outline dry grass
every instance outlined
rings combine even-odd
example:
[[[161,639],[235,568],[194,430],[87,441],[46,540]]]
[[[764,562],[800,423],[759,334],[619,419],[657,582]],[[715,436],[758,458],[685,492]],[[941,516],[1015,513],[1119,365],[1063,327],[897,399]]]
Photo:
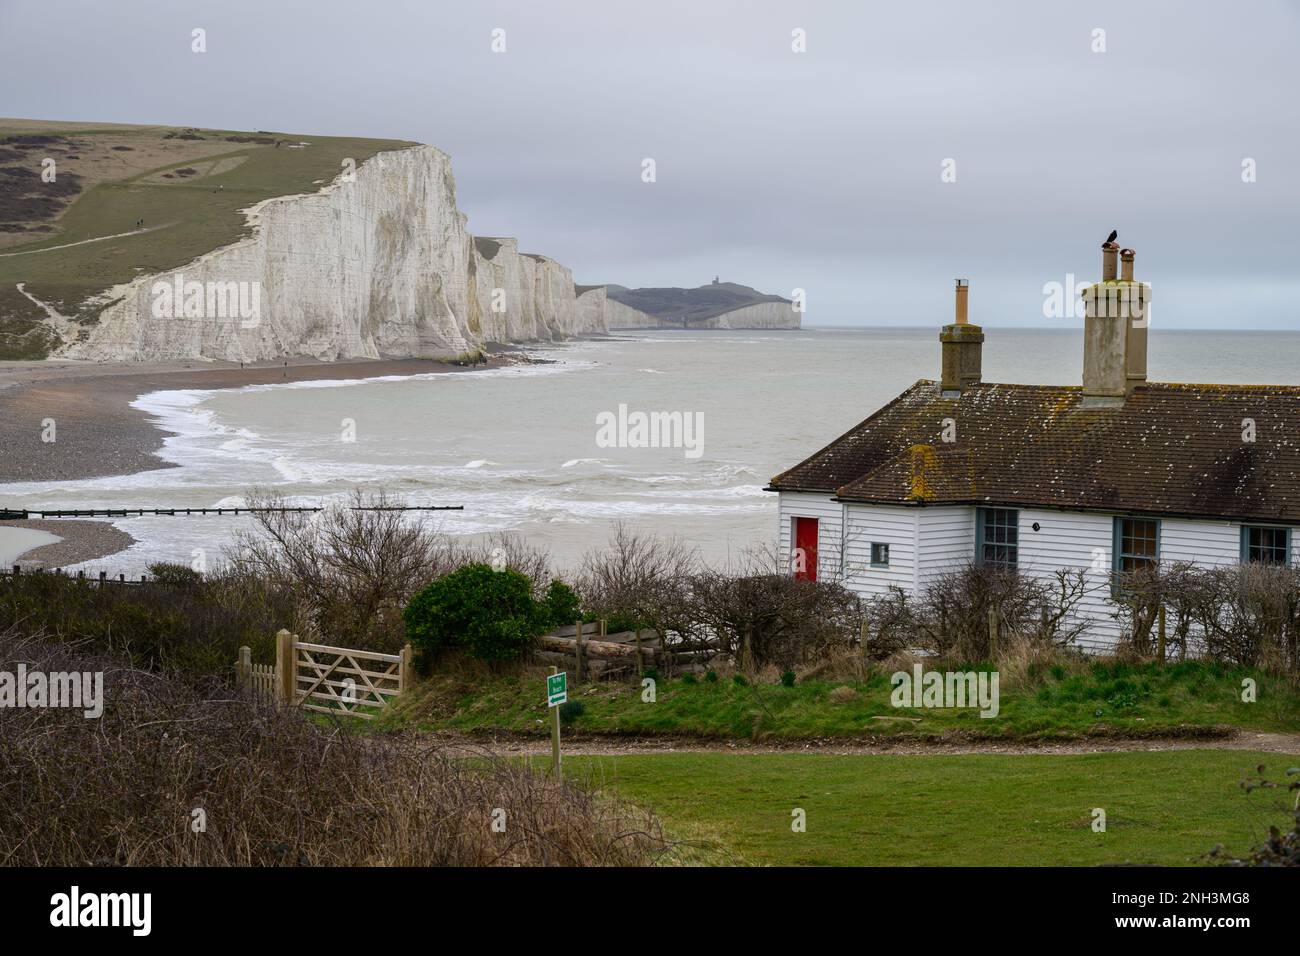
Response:
[[[277,865],[640,865],[656,862],[667,848],[656,822],[646,814],[533,773],[521,765],[488,756],[453,756],[415,735],[371,739],[311,723],[297,712],[272,709],[217,691],[205,695],[178,681],[75,652],[65,645],[0,634],[0,670],[14,672],[22,660],[31,671],[104,671],[105,708],[102,719],[86,719],[78,709],[0,709],[0,863],[8,865],[254,866]]]

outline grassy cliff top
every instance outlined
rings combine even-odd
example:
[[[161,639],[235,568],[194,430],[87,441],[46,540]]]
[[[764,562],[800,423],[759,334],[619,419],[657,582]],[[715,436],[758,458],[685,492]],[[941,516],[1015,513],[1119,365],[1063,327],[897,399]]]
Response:
[[[679,288],[647,288],[631,289],[618,285],[607,285],[608,297],[655,317],[678,322],[701,321],[761,302],[790,302],[780,296],[763,294],[750,287],[731,282],[716,282],[693,289]]]
[[[15,288],[20,282],[28,293],[80,322],[92,323],[106,303],[94,299],[105,290],[140,274],[173,269],[250,233],[241,210],[269,198],[317,191],[337,177],[346,158],[360,165],[378,152],[416,145],[407,141],[174,127],[67,122],[0,118],[0,358],[43,358],[53,344],[40,307]],[[41,175],[50,165],[53,160],[54,181]]]

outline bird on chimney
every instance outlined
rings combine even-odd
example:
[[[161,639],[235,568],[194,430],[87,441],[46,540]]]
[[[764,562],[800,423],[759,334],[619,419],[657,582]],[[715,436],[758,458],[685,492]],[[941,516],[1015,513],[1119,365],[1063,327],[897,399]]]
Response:
[[[1105,243],[1105,245],[1109,245],[1114,244],[1116,240],[1118,235],[1117,230],[1112,230]]]

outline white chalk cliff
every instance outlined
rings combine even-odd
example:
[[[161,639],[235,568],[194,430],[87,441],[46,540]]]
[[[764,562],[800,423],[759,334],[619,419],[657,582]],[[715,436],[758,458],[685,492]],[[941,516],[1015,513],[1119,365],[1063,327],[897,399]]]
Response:
[[[690,329],[796,329],[800,327],[800,316],[788,302],[759,302],[703,319],[692,319],[689,323]],[[657,329],[683,328],[682,321],[655,316],[609,297],[604,305],[608,330]]]
[[[305,355],[328,361],[350,358],[409,357],[451,358],[474,353],[486,344],[549,341],[622,328],[667,328],[675,325],[607,298],[605,286],[575,287],[570,269],[547,257],[519,252],[516,239],[472,237],[457,206],[450,157],[432,146],[383,151],[315,193],[267,199],[245,210],[252,233],[172,271],[144,275],[105,291],[99,321],[86,329],[64,321],[57,356],[90,360],[151,361],[198,359],[255,362]],[[698,328],[798,328],[787,305],[758,303],[691,326]]]
[[[551,259],[519,253],[514,239],[476,241],[466,230],[466,218],[457,208],[449,156],[434,147],[422,146],[380,153],[361,165],[350,182],[343,175],[317,193],[268,199],[247,210],[252,234],[167,273],[145,275],[108,291],[103,298],[112,302],[83,338],[60,349],[61,356],[102,360],[146,361],[185,358],[258,361],[305,354],[323,360],[384,356],[455,357],[487,344],[549,340],[605,330],[604,313],[578,307],[571,271]],[[159,291],[178,283],[183,288],[210,289],[212,284],[244,284],[246,304],[256,288],[256,314],[213,316],[211,306],[185,318],[182,300],[169,305]]]

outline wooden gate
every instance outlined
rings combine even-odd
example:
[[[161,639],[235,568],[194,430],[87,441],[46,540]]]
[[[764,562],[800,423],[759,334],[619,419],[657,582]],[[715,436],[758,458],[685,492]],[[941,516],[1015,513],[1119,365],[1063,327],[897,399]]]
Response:
[[[256,695],[300,706],[306,710],[371,719],[387,707],[390,701],[406,688],[411,677],[411,647],[408,643],[398,655],[303,642],[285,629],[277,633],[276,666],[251,664],[251,653],[247,647],[241,648],[237,671],[238,683]]]

